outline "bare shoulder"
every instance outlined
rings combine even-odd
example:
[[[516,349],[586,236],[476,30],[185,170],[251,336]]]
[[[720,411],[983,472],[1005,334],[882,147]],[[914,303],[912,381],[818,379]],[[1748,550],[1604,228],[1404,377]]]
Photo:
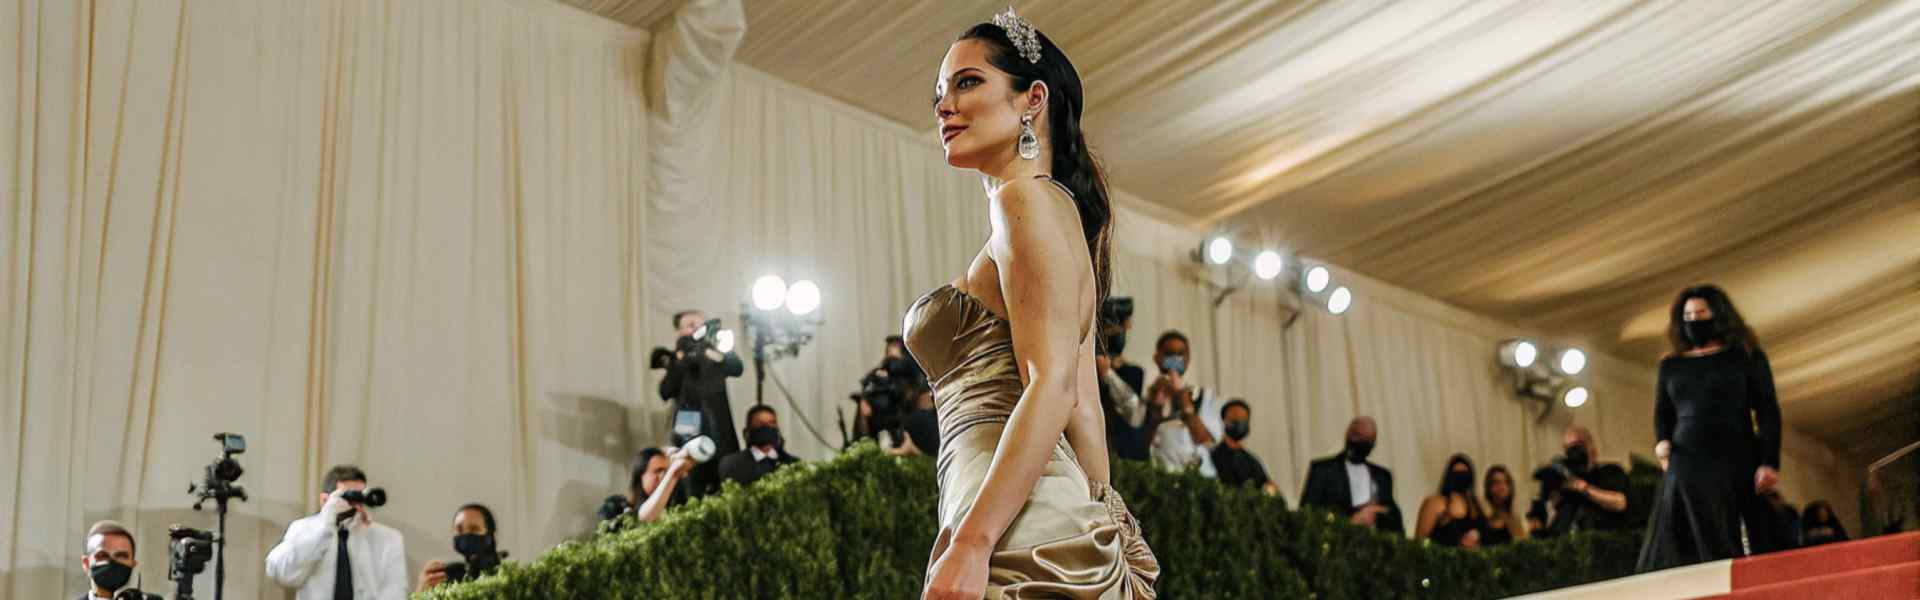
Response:
[[[1026,178],[1006,183],[993,194],[991,205],[991,216],[995,235],[1004,235],[1010,233],[1046,235],[1050,237],[1057,233],[1070,232],[1078,236],[1078,213],[1072,200],[1053,184],[1038,178]]]

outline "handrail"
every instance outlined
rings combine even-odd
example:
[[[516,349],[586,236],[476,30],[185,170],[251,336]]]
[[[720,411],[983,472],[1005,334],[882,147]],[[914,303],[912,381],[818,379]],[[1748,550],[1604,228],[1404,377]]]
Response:
[[[1916,451],[1920,451],[1920,441],[1916,441],[1874,462],[1867,468],[1867,472],[1870,474]]]

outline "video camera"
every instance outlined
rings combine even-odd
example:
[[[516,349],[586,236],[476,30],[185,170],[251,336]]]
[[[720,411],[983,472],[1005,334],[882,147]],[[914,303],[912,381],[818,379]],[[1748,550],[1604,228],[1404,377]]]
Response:
[[[214,557],[215,535],[211,532],[174,524],[169,529],[170,564],[168,578],[176,584],[176,600],[191,600],[193,592],[192,587],[193,578],[204,570],[206,563]]]
[[[248,499],[244,488],[235,482],[244,474],[244,469],[232,456],[246,452],[246,443],[243,435],[231,433],[218,433],[212,437],[222,445],[221,456],[205,467],[203,480],[197,484],[190,484],[189,493],[196,495],[195,510],[200,510],[204,501],[213,500],[223,505],[229,498],[237,498],[243,501]]]

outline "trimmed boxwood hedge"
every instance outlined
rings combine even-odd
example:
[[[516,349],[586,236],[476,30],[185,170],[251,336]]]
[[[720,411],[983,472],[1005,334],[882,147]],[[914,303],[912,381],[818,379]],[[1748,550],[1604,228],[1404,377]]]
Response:
[[[673,509],[657,523],[609,532],[554,548],[529,563],[509,562],[499,573],[467,584],[444,586],[420,597],[433,600],[512,599],[917,598],[935,533],[937,488],[931,460],[888,456],[869,442],[829,461],[784,468],[746,489],[730,485],[723,493]],[[1349,525],[1329,513],[1314,509],[1288,510],[1282,500],[1241,489],[1229,489],[1199,475],[1166,473],[1144,464],[1122,462],[1115,466],[1116,485],[1136,515],[1164,570],[1158,585],[1161,598],[1494,598],[1556,588],[1631,574],[1641,536],[1631,533],[1586,534],[1551,540],[1535,540],[1473,552],[1438,547]]]

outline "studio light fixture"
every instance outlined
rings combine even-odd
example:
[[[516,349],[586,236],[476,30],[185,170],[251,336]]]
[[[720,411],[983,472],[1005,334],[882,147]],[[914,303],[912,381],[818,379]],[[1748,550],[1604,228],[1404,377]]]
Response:
[[[1221,236],[1212,238],[1206,245],[1205,256],[1210,264],[1223,265],[1229,262],[1233,256],[1234,247],[1231,241],[1225,237]]]
[[[1254,274],[1262,280],[1271,280],[1277,277],[1284,269],[1284,260],[1278,252],[1271,250],[1259,252],[1254,261]]]
[[[1337,315],[1344,314],[1351,307],[1353,300],[1353,296],[1351,292],[1347,287],[1342,286],[1334,289],[1327,299],[1327,307],[1330,313]]]

